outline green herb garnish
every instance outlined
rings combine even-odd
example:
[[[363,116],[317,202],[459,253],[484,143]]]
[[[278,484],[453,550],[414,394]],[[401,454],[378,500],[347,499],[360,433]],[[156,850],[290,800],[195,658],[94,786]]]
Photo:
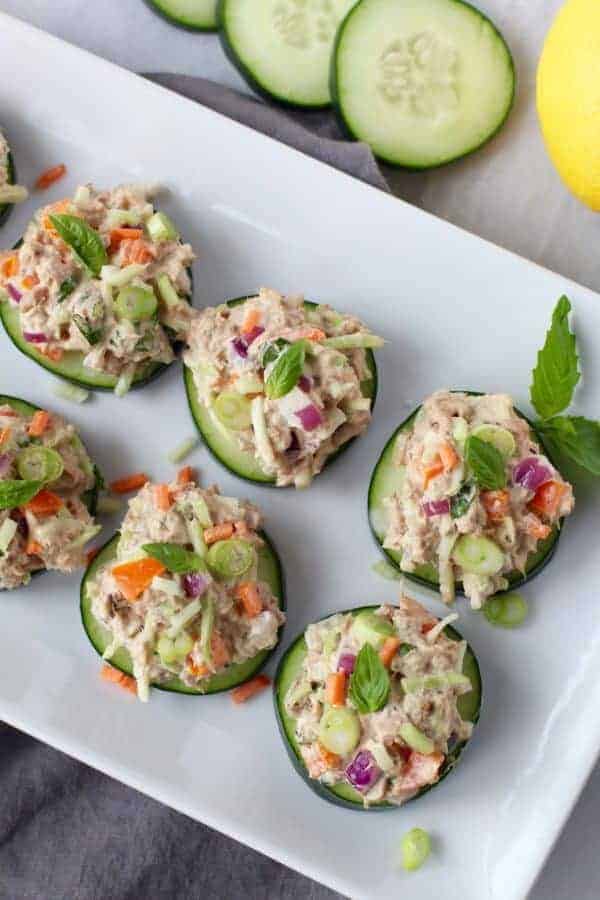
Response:
[[[354,669],[350,679],[349,690],[349,696],[359,712],[365,714],[375,712],[383,708],[388,699],[390,690],[390,677],[378,654],[370,644],[366,643],[361,649],[357,657]]]
[[[472,435],[466,440],[465,451],[465,458],[468,466],[478,486],[484,490],[496,490],[506,487],[506,473],[504,459],[496,447]]]
[[[107,256],[105,247],[99,234],[80,218],[66,214],[50,215],[50,220],[60,237],[70,246],[84,266],[95,276],[99,276],[102,266],[107,264]]]
[[[550,329],[547,333],[545,342],[537,357],[537,364],[532,373],[533,378],[530,390],[532,404],[542,419],[547,419],[565,410],[571,402],[574,390],[580,378],[575,335],[570,332],[568,318],[572,306],[566,296],[561,296],[554,310]]]
[[[183,574],[191,572],[207,571],[207,566],[204,560],[196,553],[189,551],[177,544],[165,542],[163,543],[152,543],[144,544],[142,548],[149,556],[163,564],[171,573]]]
[[[77,285],[75,280],[73,278],[69,277],[62,282],[59,288],[58,298],[57,299],[59,303],[68,297],[75,289]]]
[[[20,506],[26,503],[31,499],[39,492],[43,485],[43,481],[33,480],[9,480],[0,481],[0,510],[9,509]]]
[[[276,399],[284,396],[294,389],[303,371],[306,351],[305,341],[301,340],[292,344],[280,353],[273,366],[265,384],[266,395],[271,399]]]
[[[571,459],[580,466],[595,475],[600,477],[600,423],[580,416],[556,416],[546,421],[536,423],[537,430],[541,432],[547,443],[555,450]]]

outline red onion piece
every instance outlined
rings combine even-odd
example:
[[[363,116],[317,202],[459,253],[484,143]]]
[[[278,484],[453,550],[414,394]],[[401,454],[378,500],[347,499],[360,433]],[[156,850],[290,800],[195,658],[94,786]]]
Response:
[[[353,673],[356,661],[356,655],[349,653],[342,653],[339,658],[337,669],[345,672],[346,675],[349,675]]]
[[[240,337],[232,340],[231,343],[235,352],[241,357],[245,359],[247,358],[247,346],[244,340]]]
[[[427,517],[431,517],[450,513],[450,499],[443,499],[441,500],[423,501],[422,506],[424,512]]]
[[[10,469],[12,459],[10,454],[0,454],[0,478],[6,475]]]
[[[312,388],[312,381],[309,377],[305,375],[301,375],[298,381],[298,386],[304,393],[309,393]]]
[[[44,333],[39,333],[23,332],[23,336],[26,341],[32,343],[48,343],[48,338]]]
[[[351,785],[361,792],[367,792],[375,783],[380,777],[382,773],[381,769],[376,765],[374,758],[370,751],[362,750],[356,756],[345,771],[346,776]]]
[[[196,598],[202,595],[208,586],[208,579],[203,575],[199,573],[186,573],[182,579],[182,584],[185,592],[188,597]]]
[[[321,413],[314,404],[311,404],[306,407],[296,412],[295,414],[298,418],[306,431],[312,431],[321,425],[323,421]]]
[[[15,286],[8,282],[7,286],[7,290],[12,299],[18,304],[22,298],[22,294],[17,290]]]
[[[247,347],[249,347],[251,343],[265,331],[264,327],[258,326],[258,325],[253,327],[250,331],[243,334],[243,339]]]
[[[553,472],[542,462],[540,457],[531,456],[518,463],[513,470],[513,478],[514,482],[531,491],[536,491],[543,484],[553,479]]]

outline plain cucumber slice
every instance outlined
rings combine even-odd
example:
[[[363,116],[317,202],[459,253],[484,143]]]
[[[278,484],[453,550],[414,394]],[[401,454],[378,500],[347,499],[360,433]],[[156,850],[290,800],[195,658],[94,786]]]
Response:
[[[219,419],[214,408],[207,406],[200,400],[195,384],[192,370],[184,365],[184,379],[190,411],[202,439],[215,458],[230,471],[241,478],[253,482],[272,485],[276,482],[273,476],[264,472],[254,454],[240,449],[234,432],[224,426],[223,422]],[[377,389],[377,370],[374,356],[371,350],[366,350],[366,361],[372,377],[361,385],[363,396],[371,400],[371,409],[375,404]],[[326,465],[330,465],[355,439],[353,438],[344,444],[327,459]],[[228,306],[239,305],[254,295],[228,300]],[[305,308],[315,308],[318,304],[305,300]]]
[[[361,0],[344,21],[338,33],[332,67],[332,95],[341,123],[353,138],[368,143],[379,158],[391,164],[409,168],[422,169],[444,164],[474,151],[493,136],[505,121],[513,102],[515,75],[511,54],[500,33],[480,11],[458,0]]]
[[[251,87],[259,93],[286,105],[314,108],[322,108],[330,105],[329,75],[331,54],[338,25],[357,0],[254,0],[220,0],[219,9],[220,36],[225,52]]]
[[[281,659],[274,680],[274,705],[280,733],[290,760],[296,771],[308,786],[320,797],[336,805],[362,812],[372,812],[396,809],[400,807],[385,802],[374,803],[364,808],[362,796],[348,784],[327,785],[309,777],[296,735],[296,720],[286,712],[285,699],[292,684],[298,679],[307,650],[303,632],[294,641]],[[458,697],[457,703],[459,712],[463,720],[475,724],[479,718],[482,700],[482,687],[481,676],[477,659],[471,647],[467,644],[462,671],[471,683],[471,691]],[[455,744],[449,752],[441,768],[439,782],[420,791],[413,800],[435,787],[454,769],[468,741],[463,741]],[[356,616],[364,612],[372,615],[378,607],[370,606],[342,611]],[[464,639],[454,628],[447,626],[443,633],[450,639],[459,641]]]
[[[214,31],[217,27],[217,0],[146,0],[149,6],[155,11],[173,23],[187,29],[201,31]]]
[[[488,538],[471,535],[462,535],[456,542],[452,555],[453,560],[467,573],[485,576],[492,576],[497,574],[501,571],[504,560],[504,555],[498,545]]]
[[[277,647],[262,651],[247,661],[230,666],[224,671],[208,679],[202,691],[188,686],[176,678],[164,683],[154,685],[157,689],[191,695],[212,694],[229,690],[250,679],[262,669]],[[91,612],[91,599],[86,587],[100,567],[116,558],[117,545],[120,535],[116,534],[104,546],[93,560],[83,576],[80,594],[80,608],[83,627],[91,643],[99,655],[103,654],[111,639],[110,634]],[[277,600],[281,609],[285,611],[285,594],[283,572],[277,552],[267,536],[262,531],[260,535],[264,542],[258,553],[258,578],[268,584]],[[129,675],[133,674],[130,654],[122,647],[109,659],[110,665]],[[281,637],[283,625],[279,632]]]
[[[15,184],[16,180],[16,171],[13,157],[11,152],[9,150],[7,161],[7,184]],[[3,203],[5,204],[0,204],[0,227],[5,223],[13,208],[14,204]]]

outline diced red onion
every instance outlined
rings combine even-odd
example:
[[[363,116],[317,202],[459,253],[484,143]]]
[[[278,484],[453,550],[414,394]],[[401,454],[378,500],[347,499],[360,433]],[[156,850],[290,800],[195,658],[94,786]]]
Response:
[[[39,333],[23,332],[23,336],[26,341],[32,343],[44,343],[48,342],[48,338],[44,333]]]
[[[5,476],[8,472],[10,468],[12,460],[10,454],[0,454],[0,477]]]
[[[185,592],[188,597],[196,598],[202,595],[208,584],[208,579],[203,575],[199,573],[186,573],[182,579],[182,584]]]
[[[309,377],[305,375],[301,375],[298,381],[298,386],[304,393],[309,393],[312,388],[312,381]]]
[[[12,299],[18,304],[22,298],[22,294],[17,290],[15,286],[8,282],[7,286],[7,290]]]
[[[450,499],[443,499],[441,500],[423,501],[422,506],[426,516],[430,517],[447,514],[450,512]]]
[[[249,347],[251,343],[265,331],[264,327],[256,325],[248,332],[244,332],[243,339],[247,347]]]
[[[353,673],[356,661],[356,655],[349,653],[344,653],[340,655],[338,662],[338,670],[344,671],[347,676]]]
[[[247,358],[247,346],[245,342],[242,338],[236,338],[231,341],[233,348],[237,354],[241,357],[245,359]]]
[[[298,410],[295,414],[298,418],[306,431],[312,431],[321,425],[323,421],[321,413],[314,404],[309,404],[308,406],[302,409]]]
[[[525,459],[518,463],[513,470],[513,478],[514,482],[531,491],[536,491],[543,484],[553,479],[553,472],[541,461],[539,457],[532,456]]]
[[[369,750],[361,750],[356,756],[345,771],[346,776],[351,785],[361,792],[367,792],[376,782],[380,778],[382,771],[377,765],[373,756]]]

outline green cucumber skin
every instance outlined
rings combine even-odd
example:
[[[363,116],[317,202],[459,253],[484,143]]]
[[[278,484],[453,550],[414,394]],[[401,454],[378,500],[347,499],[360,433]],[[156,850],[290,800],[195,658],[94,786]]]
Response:
[[[204,432],[194,413],[194,406],[196,402],[196,392],[192,370],[184,365],[184,380],[190,413],[204,444],[217,462],[237,477],[250,483],[273,488],[277,487],[274,478],[265,475],[261,477],[250,477],[231,467],[218,453],[213,447],[210,440]],[[378,373],[374,355],[371,350],[366,350],[367,363],[373,375],[372,381],[371,412],[373,412],[376,403],[378,388]],[[358,436],[352,438],[335,451],[326,461],[322,472],[330,465],[357,440]],[[227,305],[232,306],[238,305],[257,295],[250,294],[227,301]],[[310,301],[305,301],[305,306],[316,307],[317,303]]]
[[[188,31],[192,32],[209,33],[215,33],[218,29],[218,25],[193,25],[177,18],[176,16],[170,14],[164,9],[154,0],[144,0],[147,6],[156,14],[171,24]]]
[[[262,651],[252,659],[232,667],[237,670],[243,669],[241,674],[225,672],[214,676],[207,683],[206,689],[202,691],[186,686],[176,678],[165,684],[151,684],[156,689],[167,692],[199,697],[228,691],[249,680],[260,673],[277,649],[285,626],[285,622],[279,629],[277,644],[271,649]],[[93,575],[100,565],[114,557],[119,536],[118,532],[104,544],[83,575],[80,591],[80,611],[83,629],[96,652],[101,656],[107,644],[101,636],[96,642],[92,635],[92,630],[100,627],[92,615],[89,601],[86,591],[87,580]],[[281,611],[286,610],[286,596],[284,572],[276,549],[264,532],[259,533],[265,544],[268,563],[273,566],[276,576],[277,597]],[[131,665],[108,659],[110,665],[131,676]]]
[[[386,443],[371,476],[368,493],[368,515],[371,532],[379,549],[385,556],[389,562],[409,580],[415,583],[439,593],[439,583],[431,578],[417,573],[404,571],[399,564],[397,553],[384,548],[376,532],[371,515],[371,509],[376,505],[372,499],[376,486],[378,472],[385,455],[393,445],[398,434],[402,431],[408,429],[421,407],[419,405],[396,429]],[[562,532],[563,520],[541,544],[541,549],[530,555],[530,559],[542,554],[541,558],[536,560],[524,573],[516,572],[508,574],[509,586],[505,591],[499,592],[495,595],[511,592],[529,582],[544,570],[551,560],[556,550]],[[537,433],[533,423],[520,411],[515,407],[517,414],[527,421],[538,443],[548,458],[552,460],[543,441]],[[456,581],[456,592],[458,596],[465,597],[461,581]],[[475,396],[481,395],[482,392],[472,391],[463,392]]]
[[[8,156],[8,184],[15,184],[17,178],[16,173],[16,169],[12,152],[9,151]],[[6,204],[0,204],[0,227],[5,224],[15,204],[4,203]]]
[[[321,798],[337,806],[357,812],[383,812],[401,809],[399,805],[388,803],[378,803],[365,808],[357,792],[357,801],[336,795],[335,788],[331,788],[314,779],[310,778],[301,757],[289,737],[285,724],[284,698],[280,690],[280,684],[290,658],[305,640],[303,631],[286,650],[279,663],[274,680],[273,696],[275,713],[280,734],[293,767],[307,785]],[[469,644],[464,659],[472,668],[471,678],[474,683],[475,707],[465,718],[476,725],[479,720],[483,698],[481,674],[477,658]],[[448,754],[442,768],[440,777],[436,783],[424,788],[407,802],[414,801],[440,784],[456,765],[470,739],[455,745]],[[355,615],[362,611],[375,611],[379,606],[365,606],[340,612]],[[450,626],[446,626],[445,634],[455,640],[463,640],[462,636]],[[331,613],[318,621],[328,618],[335,613]],[[465,698],[472,696],[468,693]]]
[[[472,10],[489,24],[507,49],[512,79],[512,93],[504,116],[495,129],[484,140],[467,150],[441,162],[431,165],[401,163],[393,159],[375,154],[380,161],[395,168],[417,172],[440,168],[463,159],[487,145],[498,134],[505,124],[513,108],[515,99],[517,81],[516,70],[513,57],[507,44],[501,32],[491,20],[476,7],[464,0],[452,0]],[[350,140],[364,142],[364,138],[357,135],[344,115],[339,90],[337,66],[338,50],[342,40],[343,32],[352,15],[364,0],[360,0],[347,14],[338,29],[334,43],[331,60],[330,83],[330,92],[332,100],[332,106],[340,127],[346,138]]]
[[[331,101],[321,104],[313,104],[293,102],[284,96],[273,93],[260,82],[256,78],[252,71],[244,64],[237,54],[230,40],[227,29],[226,12],[227,0],[219,0],[217,8],[217,17],[219,38],[224,54],[234,66],[251,89],[257,94],[266,100],[276,103],[282,107],[290,109],[301,109],[307,111],[321,111],[331,108]]]

